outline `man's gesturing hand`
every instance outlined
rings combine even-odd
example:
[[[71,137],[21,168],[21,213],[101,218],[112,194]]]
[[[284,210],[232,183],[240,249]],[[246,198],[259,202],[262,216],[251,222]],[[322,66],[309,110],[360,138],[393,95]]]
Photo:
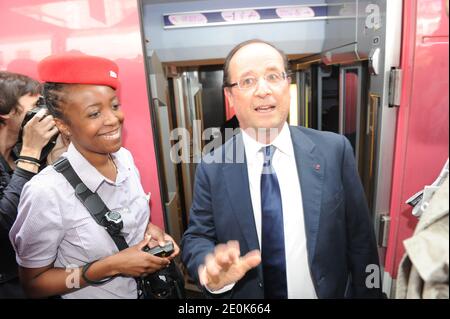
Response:
[[[259,250],[254,250],[248,253],[244,256],[240,258],[240,249],[238,241],[230,241],[225,244],[220,244],[216,246],[214,253],[208,254],[205,258],[205,264],[199,267],[199,277],[200,283],[212,291],[218,290],[229,284],[235,283],[239,280],[251,269],[260,264],[261,260],[261,256]]]

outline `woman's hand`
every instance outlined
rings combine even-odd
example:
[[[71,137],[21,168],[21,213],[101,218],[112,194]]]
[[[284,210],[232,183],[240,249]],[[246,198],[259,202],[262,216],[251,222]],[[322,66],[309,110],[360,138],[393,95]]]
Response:
[[[121,251],[115,255],[110,257],[113,264],[114,274],[120,274],[124,276],[138,277],[153,273],[169,265],[171,261],[167,258],[163,258],[152,255],[142,250],[145,246],[147,246],[151,238],[150,236],[146,236],[142,241],[137,244]]]
[[[23,141],[22,148],[20,155],[25,156],[29,156],[38,159],[40,158],[42,149],[49,141],[54,135],[58,133],[58,129],[55,125],[55,122],[52,115],[46,115],[47,109],[41,109],[24,127],[23,131],[22,140]]]
[[[173,244],[174,248],[174,252],[169,256],[168,255],[169,260],[171,260],[177,256],[179,254],[180,250],[179,246],[176,243],[173,238],[158,227],[150,222],[149,222],[144,236],[149,236],[151,237],[151,241],[149,242],[148,247],[152,248],[156,246],[156,245],[163,246],[164,246],[167,241],[171,241]]]

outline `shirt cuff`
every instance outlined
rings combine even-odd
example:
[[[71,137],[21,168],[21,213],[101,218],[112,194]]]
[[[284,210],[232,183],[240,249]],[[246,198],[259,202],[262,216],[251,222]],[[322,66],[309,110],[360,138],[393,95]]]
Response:
[[[19,167],[16,167],[14,171],[14,175],[15,174],[19,176],[28,180],[30,180],[34,175],[35,177],[36,173],[25,170]]]
[[[203,286],[209,293],[214,294],[221,294],[229,291],[234,287],[235,283],[230,283],[232,284],[229,284],[220,289],[216,290],[213,291],[208,288],[207,285],[203,285]],[[206,270],[205,266],[202,270],[202,272],[205,272]]]

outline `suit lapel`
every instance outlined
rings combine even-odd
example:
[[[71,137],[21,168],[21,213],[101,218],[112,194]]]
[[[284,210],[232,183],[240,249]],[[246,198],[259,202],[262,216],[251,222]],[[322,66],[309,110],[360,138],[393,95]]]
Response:
[[[243,141],[241,133],[232,138],[234,139],[230,143],[226,143],[224,147],[225,153],[225,163],[222,167],[223,176],[231,205],[231,208],[235,216],[239,226],[243,234],[249,250],[260,249],[259,245],[251,200],[251,196],[249,188],[248,174]]]
[[[323,180],[323,175],[325,162],[322,156],[318,153],[314,143],[303,133],[298,128],[290,127],[294,150],[302,195],[303,209],[307,242],[308,258],[311,266],[313,261],[317,240],[320,217]]]

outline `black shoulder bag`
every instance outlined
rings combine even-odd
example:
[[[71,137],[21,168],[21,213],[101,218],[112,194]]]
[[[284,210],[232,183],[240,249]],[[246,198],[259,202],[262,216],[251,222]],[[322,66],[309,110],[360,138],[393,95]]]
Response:
[[[68,160],[64,157],[60,157],[53,165],[56,171],[62,174],[72,186],[75,190],[75,194],[98,224],[106,229],[120,251],[129,247],[121,232],[123,225],[120,213],[109,209],[97,193],[91,192],[88,187],[84,184],[76,173]],[[171,262],[169,266],[145,277],[141,278],[136,278],[138,290],[138,299],[185,299],[184,282],[182,274],[174,262]]]

